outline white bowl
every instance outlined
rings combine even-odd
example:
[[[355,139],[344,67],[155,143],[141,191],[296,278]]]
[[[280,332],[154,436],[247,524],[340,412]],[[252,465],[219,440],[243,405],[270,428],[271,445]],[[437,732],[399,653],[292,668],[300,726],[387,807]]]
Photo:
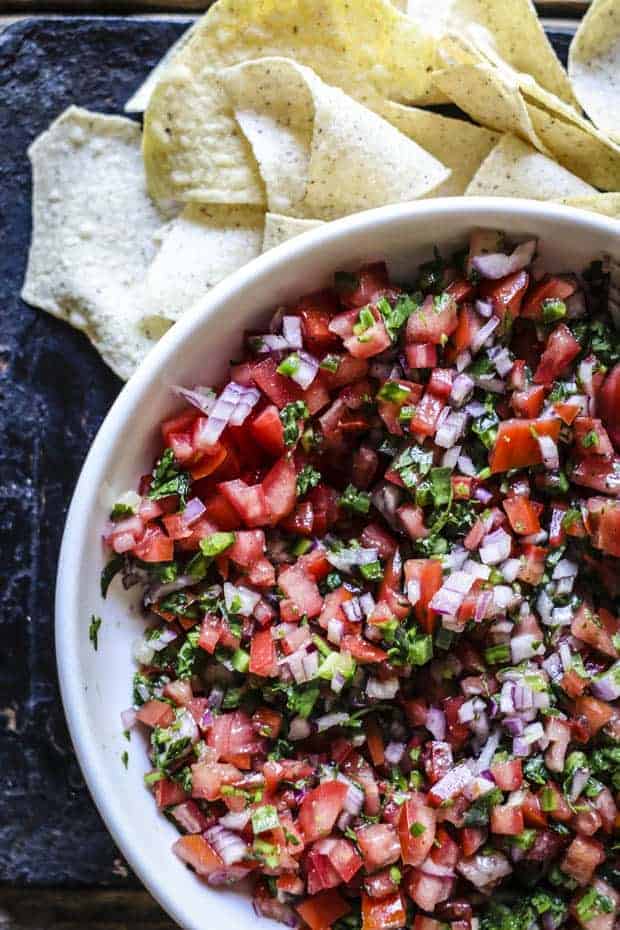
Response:
[[[208,888],[170,852],[177,831],[158,811],[142,780],[147,767],[144,737],[134,731],[130,744],[123,737],[119,713],[131,703],[132,643],[144,626],[115,586],[103,602],[98,583],[105,558],[100,538],[112,501],[151,468],[158,440],[158,423],[180,406],[169,388],[173,384],[214,383],[224,375],[228,360],[238,354],[241,333],[279,304],[328,284],[335,269],[356,269],[362,262],[386,258],[396,278],[410,278],[421,261],[431,259],[433,245],[449,250],[465,243],[472,227],[498,228],[515,237],[537,236],[549,268],[559,271],[579,270],[606,251],[620,261],[618,226],[610,220],[582,211],[539,202],[494,198],[475,199],[456,198],[424,201],[382,208],[343,219],[293,240],[257,259],[219,284],[162,339],[116,400],[99,431],[83,467],[69,511],[61,551],[56,594],[56,648],[63,702],[76,752],[92,796],[109,829],[130,866],[169,914],[186,930],[266,930],[280,925],[255,915],[248,898],[235,891]],[[97,653],[88,640],[89,617],[94,613],[103,617]],[[121,754],[128,749],[130,758],[128,771],[122,766]]]

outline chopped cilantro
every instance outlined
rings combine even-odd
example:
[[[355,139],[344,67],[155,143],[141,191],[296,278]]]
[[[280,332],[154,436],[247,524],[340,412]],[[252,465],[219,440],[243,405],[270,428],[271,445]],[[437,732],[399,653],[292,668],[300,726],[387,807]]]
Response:
[[[179,650],[177,656],[176,673],[178,678],[183,679],[190,679],[194,671],[194,667],[198,654],[198,644],[200,636],[200,632],[197,628],[187,633],[185,641]]]
[[[550,780],[550,775],[545,765],[544,760],[542,755],[536,755],[529,758],[523,764],[523,773],[526,779],[532,784],[546,786]]]
[[[394,632],[394,644],[388,651],[389,660],[394,664],[401,666],[406,665],[421,666],[430,661],[433,655],[433,644],[431,635],[421,633],[416,626],[408,629],[401,625]]]
[[[121,755],[121,761],[126,770],[128,768],[129,756],[128,752],[126,749]]]
[[[149,499],[156,500],[176,494],[180,499],[180,506],[184,509],[191,484],[191,478],[189,474],[181,469],[175,459],[173,450],[167,447],[153,470],[151,487],[148,494]]]
[[[123,568],[125,561],[122,555],[116,555],[110,559],[104,567],[101,573],[100,582],[101,595],[105,600],[110,585],[113,579]]]
[[[579,901],[576,906],[576,911],[581,924],[586,923],[595,917],[605,913],[612,913],[614,910],[614,901],[608,896],[601,893],[596,888],[592,887],[587,890]]]
[[[466,826],[475,827],[485,826],[489,822],[490,812],[491,808],[502,802],[503,798],[503,792],[498,788],[494,788],[473,802],[464,814],[464,822]]]
[[[401,295],[397,300],[393,307],[386,298],[381,298],[376,305],[380,312],[384,322],[387,332],[393,342],[397,339],[400,331],[412,313],[419,308],[420,300],[416,299],[422,295]]]
[[[321,479],[321,473],[312,466],[313,465],[305,464],[297,476],[296,483],[297,493],[299,497],[303,496],[311,489],[317,486]]]
[[[286,446],[291,447],[297,442],[300,436],[299,421],[307,419],[309,415],[309,411],[307,405],[302,401],[295,401],[284,406],[280,412],[280,418],[284,428],[284,441]]]
[[[115,522],[125,519],[125,518],[133,516],[135,512],[131,506],[123,503],[115,503],[110,514],[110,519]]]
[[[93,614],[91,617],[89,628],[89,639],[95,651],[98,651],[98,635],[102,622],[101,618]]]

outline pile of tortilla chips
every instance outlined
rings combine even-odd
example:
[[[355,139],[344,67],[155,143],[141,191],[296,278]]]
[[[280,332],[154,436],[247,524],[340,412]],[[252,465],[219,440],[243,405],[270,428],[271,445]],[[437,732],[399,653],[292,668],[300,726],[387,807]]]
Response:
[[[617,0],[594,0],[572,43],[567,74],[548,42],[531,0],[240,0],[219,0],[183,35],[126,105],[127,113],[144,113],[144,128],[131,119],[68,108],[30,148],[33,173],[33,234],[23,298],[83,330],[113,370],[127,379],[162,334],[218,281],[267,249],[325,222],[371,207],[429,197],[491,195],[553,200],[620,218],[620,5]],[[455,103],[463,118],[440,116],[430,105]]]

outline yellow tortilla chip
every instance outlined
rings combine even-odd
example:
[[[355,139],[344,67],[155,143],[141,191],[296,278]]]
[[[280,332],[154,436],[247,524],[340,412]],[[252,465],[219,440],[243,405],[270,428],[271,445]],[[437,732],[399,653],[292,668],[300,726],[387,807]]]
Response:
[[[261,208],[212,205],[188,205],[180,215],[158,231],[155,240],[160,247],[147,271],[145,283],[145,306],[150,317],[160,317],[169,321],[175,321],[209,290],[225,277],[261,253],[263,238],[264,214]]]
[[[433,78],[438,88],[474,120],[482,125],[501,133],[512,133],[526,139],[539,150],[545,151],[545,147],[536,133],[517,81],[509,78],[490,64],[460,64],[434,72]]]
[[[244,63],[222,71],[221,77],[233,104],[236,119],[251,144],[265,184],[269,210],[303,218],[328,220],[376,206],[415,199],[429,193],[448,178],[449,172],[443,165],[375,113],[349,97],[340,90],[323,83],[311,70],[285,58],[267,58]]]
[[[582,21],[570,47],[568,69],[574,91],[580,103],[598,128],[616,136],[620,136],[620,5],[617,0],[594,0]]]
[[[547,37],[532,0],[409,0],[408,13],[421,25],[431,29],[440,38],[449,32],[459,35],[469,35],[477,26],[487,30],[490,42],[498,55],[516,70],[530,74],[544,87],[566,101],[574,101],[572,89],[566,73]]]
[[[268,212],[265,217],[263,246],[261,251],[265,252],[290,239],[323,225],[323,221],[317,220],[295,218]]]
[[[200,21],[196,21],[185,31],[169,49],[126,103],[123,110],[127,113],[142,113],[147,107],[155,87],[167,69],[171,65],[178,54],[188,42],[198,26]]]
[[[383,97],[404,102],[430,103],[442,98],[432,91],[431,76],[436,41],[386,0],[241,0],[218,0],[201,20],[188,43],[180,50],[156,87],[145,114],[144,147],[149,190],[158,200],[209,201],[259,203],[256,177],[248,155],[235,132],[230,109],[213,73],[221,68],[265,56],[287,56],[314,69],[322,79],[375,108]]]
[[[528,112],[537,135],[559,163],[589,183],[605,191],[615,191],[620,189],[620,147],[594,130],[588,132],[577,123],[563,119],[532,103],[527,103]]]
[[[155,342],[142,327],[141,282],[156,251],[153,236],[164,220],[147,195],[140,149],[140,127],[131,120],[70,107],[34,142],[29,151],[33,173],[33,233],[22,296],[25,301],[59,317],[85,332],[110,367],[122,378],[128,377]]]
[[[396,103],[386,102],[382,114],[390,123],[440,161],[451,171],[450,177],[431,192],[430,197],[462,195],[481,164],[500,138],[498,134],[489,130],[466,121],[440,115],[429,110],[404,106]]]
[[[599,213],[606,216],[620,220],[620,193],[605,193],[588,196],[564,198],[560,202],[566,205]]]
[[[516,136],[505,135],[484,161],[466,191],[466,195],[510,196],[544,200],[558,199],[566,197],[596,194],[596,189],[587,184]]]

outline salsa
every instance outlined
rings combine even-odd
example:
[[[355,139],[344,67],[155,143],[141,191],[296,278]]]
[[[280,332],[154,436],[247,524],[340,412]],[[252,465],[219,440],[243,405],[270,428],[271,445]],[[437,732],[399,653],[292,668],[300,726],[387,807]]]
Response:
[[[501,233],[476,230],[464,251],[412,270],[413,288],[391,282],[383,262],[336,274],[333,286],[276,311],[268,331],[245,332],[240,357],[219,387],[175,388],[185,406],[161,427],[161,449],[151,473],[115,504],[103,537],[112,555],[101,578],[103,595],[117,574],[125,586],[141,585],[146,631],[135,647],[133,706],[123,713],[123,726],[148,730],[151,770],[144,779],[158,807],[180,830],[173,851],[211,886],[254,877],[257,912],[311,930],[444,930],[555,930],[562,926],[612,930],[619,906],[620,676],[620,342],[608,310],[605,260],[577,273],[544,273],[533,240],[509,248]]]

